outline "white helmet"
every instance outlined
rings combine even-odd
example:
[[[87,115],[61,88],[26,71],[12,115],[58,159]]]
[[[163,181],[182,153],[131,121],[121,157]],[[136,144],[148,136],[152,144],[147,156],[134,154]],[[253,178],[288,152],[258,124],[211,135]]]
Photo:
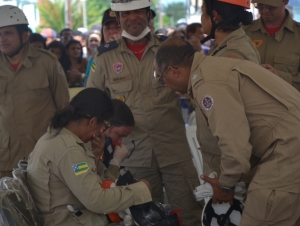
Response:
[[[0,6],[0,27],[12,26],[17,25],[29,25],[26,17],[22,10],[15,6],[9,5],[2,5],[4,6]]]
[[[149,7],[152,5],[152,0],[112,0],[111,7],[112,10],[117,12],[122,11],[127,11],[140,9],[144,8]]]
[[[207,226],[239,226],[240,224],[242,214],[243,206],[244,208],[243,203],[236,199],[233,199],[234,203],[232,206],[228,203],[218,204],[213,204],[212,202],[212,198],[210,198],[208,202],[206,204],[203,210],[202,215],[202,225]]]

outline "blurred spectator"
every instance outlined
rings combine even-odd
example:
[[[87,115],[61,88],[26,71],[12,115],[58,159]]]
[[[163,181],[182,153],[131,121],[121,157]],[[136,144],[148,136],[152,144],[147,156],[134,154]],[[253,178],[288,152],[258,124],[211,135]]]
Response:
[[[67,57],[66,51],[64,45],[60,42],[55,40],[55,41],[52,42],[45,48],[54,54],[57,58],[61,64],[62,65],[66,64],[64,62],[66,61]],[[66,70],[65,73],[66,75]]]
[[[28,33],[27,31],[28,35],[29,36],[33,33],[31,28],[28,27]]]
[[[168,30],[165,28],[161,28],[157,30],[154,32],[154,34],[159,35],[163,35],[168,36]]]
[[[174,32],[176,28],[171,26],[167,26],[163,28],[167,29],[168,33],[167,36],[169,36]]]
[[[80,42],[82,46],[83,54],[83,58],[87,58],[87,54],[86,41],[86,35],[80,31],[78,30],[72,30],[73,38],[74,39]]]
[[[108,42],[120,39],[121,38],[122,30],[122,29],[116,19],[116,13],[109,8],[104,12],[102,20],[101,40],[101,45],[102,45]],[[89,76],[91,66],[92,66],[94,56],[89,60],[88,64],[84,80],[84,87],[86,84],[87,80]],[[96,49],[94,50],[95,54],[97,53]]]
[[[151,14],[150,15],[150,20],[148,25],[152,33],[154,33],[155,29],[154,24],[154,19],[156,16],[156,12],[152,9],[150,9]]]
[[[63,44],[65,47],[66,45],[69,41],[73,39],[73,34],[71,29],[67,28],[63,29],[60,33],[60,40]]]
[[[205,38],[205,37],[201,23],[192,23],[188,25],[187,25],[186,29],[187,39],[194,48],[195,49],[198,51],[203,51],[207,55],[208,52],[210,48],[209,48],[206,46],[202,46],[200,41]]]
[[[68,56],[65,62],[64,63],[63,67],[66,72],[69,87],[79,87],[84,86],[82,82],[86,71],[87,65],[87,61],[83,56],[83,52],[81,43],[78,41],[73,39],[69,41],[67,45],[65,46],[67,55]]]
[[[185,40],[186,38],[186,34],[184,29],[183,31],[183,28],[178,29],[177,27],[169,36],[172,37],[178,37]]]
[[[104,12],[102,21],[101,40],[101,45],[111,41],[120,39],[122,31],[122,29],[116,19],[116,13],[109,8]]]
[[[32,46],[37,48],[46,49],[46,40],[43,36],[38,33],[32,33],[29,37],[28,42],[29,40],[29,42]]]
[[[88,57],[86,57],[88,61],[93,55],[93,51],[99,46],[100,46],[101,39],[101,35],[100,31],[96,30],[93,30],[89,32],[86,39],[87,56]]]
[[[57,36],[57,35],[56,31],[50,28],[44,28],[40,33],[45,39],[46,37],[46,45],[49,45],[52,41],[56,40]]]

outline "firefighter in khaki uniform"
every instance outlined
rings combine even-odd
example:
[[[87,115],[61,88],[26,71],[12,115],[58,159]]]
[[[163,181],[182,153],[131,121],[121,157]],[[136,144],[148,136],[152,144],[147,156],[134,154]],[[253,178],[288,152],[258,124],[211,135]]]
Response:
[[[248,173],[251,166],[249,161],[252,154],[261,160],[257,164],[257,170],[250,184],[240,226],[279,225],[285,225],[290,226],[294,225],[299,216],[300,210],[300,132],[300,93],[277,76],[258,65],[248,61],[225,58],[207,57],[200,53],[194,53],[193,47],[186,41],[177,38],[170,38],[161,45],[157,52],[155,60],[155,71],[160,75],[159,80],[165,82],[166,86],[181,93],[188,93],[199,106],[213,135],[218,138],[218,142],[221,153],[221,174],[216,180],[203,175],[200,178],[211,184],[214,192],[213,203],[232,202],[235,186],[244,174]]]
[[[201,22],[205,34],[208,34],[204,42],[212,38],[216,40],[216,46],[209,51],[208,55],[210,56],[236,58],[252,61],[257,64],[260,64],[260,57],[258,52],[249,38],[240,26],[240,23],[249,24],[252,22],[252,13],[246,11],[246,8],[250,8],[250,2],[247,0],[203,0]],[[218,145],[218,139],[214,137],[210,129],[207,125],[207,122],[197,105],[195,109],[196,113],[197,134],[203,159],[203,167],[205,175],[215,171],[220,175],[220,161],[221,151]]]
[[[298,44],[300,39],[300,23],[294,21],[289,13],[285,8],[289,1],[290,0],[252,0],[259,12],[261,16],[250,25],[244,27],[245,32],[252,40],[260,54],[262,63],[262,66],[274,73],[295,87],[300,92],[300,67],[299,63],[300,59],[300,45]]]
[[[123,30],[121,40],[111,42],[98,48],[99,55],[95,59],[91,69],[90,76],[87,83],[87,87],[96,87],[106,92],[110,97],[122,100],[130,107],[135,118],[136,125],[132,133],[122,142],[132,151],[132,140],[134,140],[136,147],[129,159],[124,161],[123,165],[132,172],[137,179],[144,178],[148,180],[152,186],[153,192],[153,200],[164,203],[163,190],[164,185],[169,202],[173,209],[182,209],[181,217],[185,226],[191,225],[196,226],[201,225],[201,204],[196,202],[193,196],[193,188],[199,185],[199,180],[193,163],[186,136],[185,129],[178,96],[171,90],[155,81],[154,76],[153,61],[156,50],[165,38],[152,35],[147,25],[150,17],[150,6],[153,1],[145,0],[140,0],[128,2],[113,0],[111,9],[117,12],[117,18]]]
[[[37,141],[46,131],[48,124],[50,118],[55,111],[64,107],[69,102],[69,94],[66,79],[63,71],[58,61],[55,56],[46,51],[32,47],[27,41],[28,37],[28,22],[23,12],[17,7],[8,5],[0,6],[0,157],[0,178],[6,176],[12,176],[11,171],[17,164],[20,159],[26,159],[34,147]]]
[[[44,221],[44,226],[71,226],[76,225],[93,226],[97,225],[102,226],[109,224],[108,220],[104,213],[117,212],[122,211],[131,206],[145,203],[151,201],[151,196],[148,182],[144,180],[127,186],[120,186],[113,188],[104,190],[101,186],[102,182],[110,175],[110,179],[117,179],[119,174],[118,166],[129,153],[127,149],[116,149],[110,166],[106,172],[103,163],[96,167],[93,152],[85,148],[84,143],[90,141],[94,141],[96,137],[100,137],[110,126],[110,121],[114,112],[113,106],[110,100],[105,93],[95,88],[87,88],[76,95],[72,100],[69,105],[62,110],[57,112],[52,119],[49,129],[45,135],[41,137],[34,149],[29,158],[27,170],[27,178],[30,191]]]

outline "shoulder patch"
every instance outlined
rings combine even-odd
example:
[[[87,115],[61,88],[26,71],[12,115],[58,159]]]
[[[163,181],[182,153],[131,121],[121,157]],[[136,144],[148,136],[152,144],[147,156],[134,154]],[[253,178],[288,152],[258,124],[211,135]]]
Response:
[[[88,172],[89,168],[88,164],[86,163],[88,162],[79,162],[81,163],[77,163],[73,165],[72,166],[73,170],[76,176],[80,175],[84,173]]]
[[[112,49],[116,48],[118,46],[118,42],[117,41],[113,41],[102,45],[97,48],[98,54],[99,55]]]
[[[201,106],[205,111],[209,111],[213,108],[214,102],[213,98],[209,95],[204,95],[201,99]]]
[[[162,42],[169,38],[168,36],[162,35],[157,35],[155,36],[159,39],[158,40]]]

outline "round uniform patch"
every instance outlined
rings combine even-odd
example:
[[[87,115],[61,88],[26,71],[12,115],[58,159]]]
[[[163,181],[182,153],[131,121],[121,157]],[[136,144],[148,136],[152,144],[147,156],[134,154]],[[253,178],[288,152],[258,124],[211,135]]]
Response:
[[[206,95],[202,97],[201,101],[201,105],[204,110],[209,111],[211,110],[214,104],[214,101],[212,97],[208,95]]]
[[[119,95],[117,99],[123,102],[125,102],[125,97],[121,95],[120,97]]]

